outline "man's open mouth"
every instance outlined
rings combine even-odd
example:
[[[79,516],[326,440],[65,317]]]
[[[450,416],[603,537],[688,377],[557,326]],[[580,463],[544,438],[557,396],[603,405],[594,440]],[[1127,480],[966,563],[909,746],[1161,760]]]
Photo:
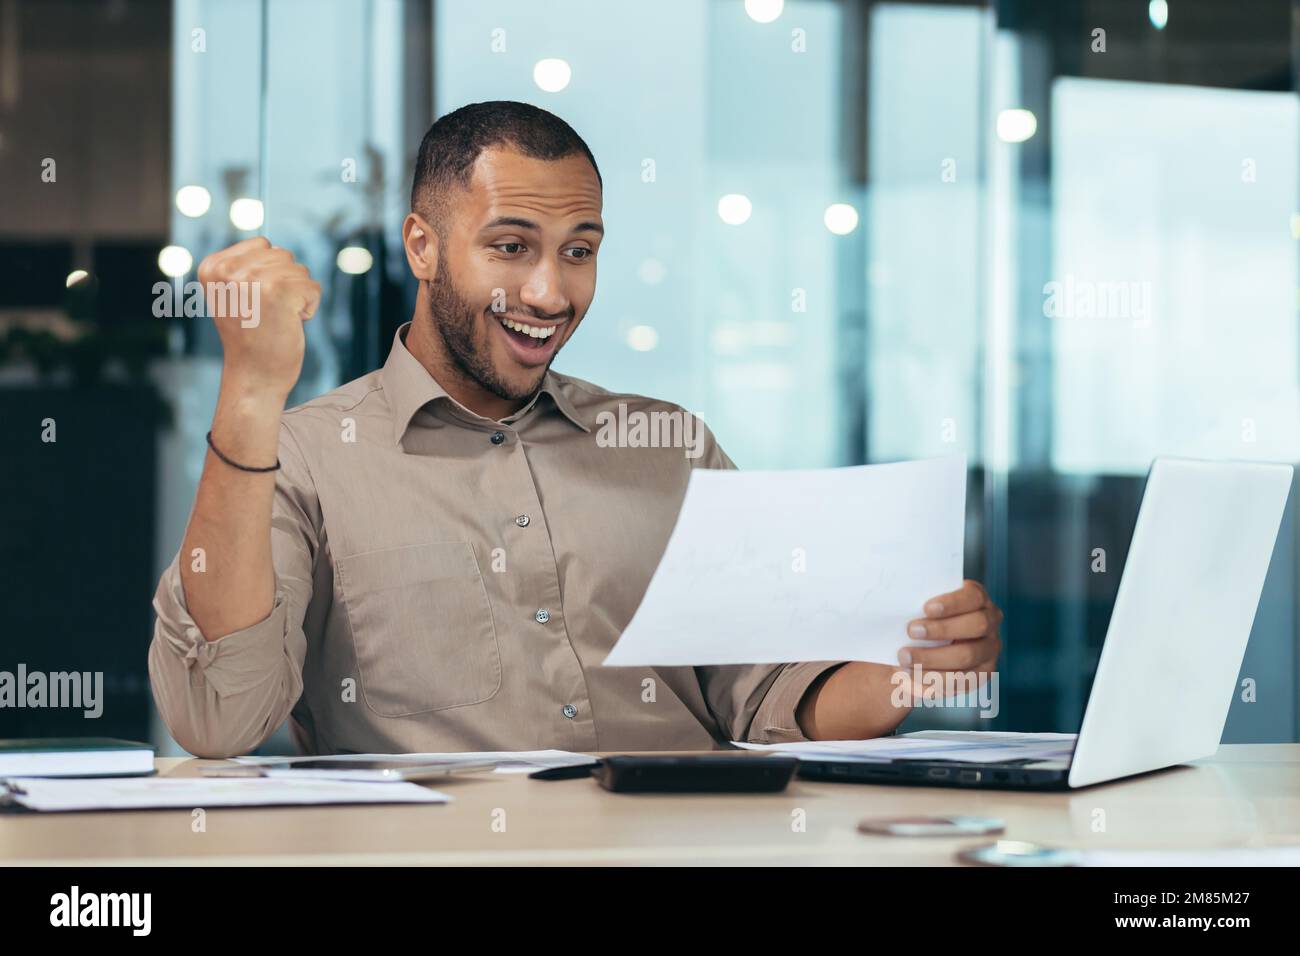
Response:
[[[505,316],[499,316],[499,321],[509,330],[515,333],[520,337],[541,340],[548,338],[557,331],[558,326],[548,326],[528,324]]]
[[[554,344],[551,340],[563,323],[552,324],[534,323],[504,315],[495,315],[496,319],[517,348],[527,351],[549,352]]]

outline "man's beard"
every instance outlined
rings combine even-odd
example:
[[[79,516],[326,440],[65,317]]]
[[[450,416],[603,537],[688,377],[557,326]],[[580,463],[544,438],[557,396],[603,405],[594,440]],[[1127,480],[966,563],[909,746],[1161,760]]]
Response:
[[[460,372],[483,389],[500,398],[511,401],[519,401],[529,398],[537,389],[550,366],[549,362],[538,374],[537,381],[522,390],[512,386],[498,375],[491,362],[489,342],[484,340],[480,349],[475,342],[478,313],[456,288],[442,259],[440,252],[436,277],[428,282],[428,292],[430,319],[444,346],[446,353]]]

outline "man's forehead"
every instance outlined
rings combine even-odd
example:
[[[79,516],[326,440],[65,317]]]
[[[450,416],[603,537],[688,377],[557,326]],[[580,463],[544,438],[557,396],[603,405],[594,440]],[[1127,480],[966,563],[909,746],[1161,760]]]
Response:
[[[511,150],[489,149],[482,152],[476,161],[466,198],[475,218],[485,221],[526,208],[559,216],[599,214],[602,207],[602,192],[595,170],[585,156],[577,154],[554,160],[539,160]]]

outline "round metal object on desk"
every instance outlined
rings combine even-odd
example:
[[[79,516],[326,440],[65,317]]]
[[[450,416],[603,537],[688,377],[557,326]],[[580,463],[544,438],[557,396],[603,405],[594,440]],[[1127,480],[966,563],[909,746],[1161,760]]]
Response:
[[[1027,841],[999,840],[994,843],[964,850],[958,853],[958,859],[964,862],[997,866],[1034,867],[1061,867],[1082,865],[1082,853],[1076,850],[1049,847]]]
[[[1005,822],[1000,818],[964,815],[894,818],[870,818],[860,821],[858,828],[860,832],[883,835],[909,837],[956,837],[1001,834],[1005,829]]]

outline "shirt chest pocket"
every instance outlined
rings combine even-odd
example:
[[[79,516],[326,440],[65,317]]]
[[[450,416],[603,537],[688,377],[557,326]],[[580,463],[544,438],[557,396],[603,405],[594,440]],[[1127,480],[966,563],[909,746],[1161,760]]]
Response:
[[[501,685],[501,667],[494,622],[483,579],[470,544],[460,541],[448,541],[371,551],[335,560],[354,644],[362,694],[367,706],[379,716],[399,717],[479,703],[494,697]]]

